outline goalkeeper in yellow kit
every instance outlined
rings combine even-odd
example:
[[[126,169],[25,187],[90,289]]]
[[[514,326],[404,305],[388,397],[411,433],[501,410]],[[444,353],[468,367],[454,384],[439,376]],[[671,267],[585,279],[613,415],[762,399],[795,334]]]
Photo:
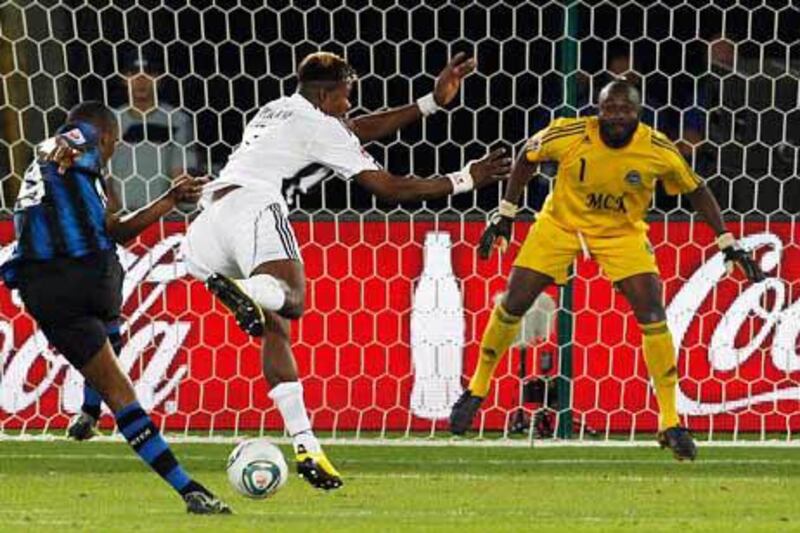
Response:
[[[644,219],[651,202],[657,179],[662,181],[667,194],[686,194],[694,208],[714,230],[729,272],[738,264],[751,281],[763,280],[763,274],[751,256],[740,248],[732,234],[726,231],[716,200],[681,156],[673,144],[661,133],[640,122],[641,99],[636,88],[622,79],[607,84],[600,93],[598,117],[556,119],[529,140],[515,165],[504,198],[480,240],[479,254],[486,259],[494,246],[504,249],[511,237],[511,230],[520,196],[541,161],[555,161],[559,166],[554,188],[532,226],[513,265],[506,293],[494,309],[482,338],[479,361],[467,389],[454,406],[450,417],[451,432],[461,435],[467,431],[488,391],[493,371],[520,329],[520,320],[538,296],[550,283],[565,284],[569,267],[579,251],[591,255],[629,301],[643,334],[643,349],[648,371],[653,381],[660,412],[658,443],[671,449],[678,460],[696,458],[696,447],[689,431],[680,425],[676,404],[677,373],[674,344],[666,322],[661,283]]]

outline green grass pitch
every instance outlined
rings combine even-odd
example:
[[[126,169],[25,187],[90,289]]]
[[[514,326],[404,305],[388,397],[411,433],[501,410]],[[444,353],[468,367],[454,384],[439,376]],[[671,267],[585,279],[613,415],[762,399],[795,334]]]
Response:
[[[190,472],[229,502],[237,514],[229,517],[186,516],[182,502],[120,442],[76,443],[63,441],[41,442],[0,440],[0,530],[5,531],[287,531],[544,531],[800,531],[800,450],[791,448],[762,448],[703,447],[697,463],[680,464],[658,448],[559,447],[517,448],[481,447],[328,446],[328,452],[345,476],[346,487],[334,493],[319,493],[294,476],[274,498],[263,501],[248,500],[235,494],[226,481],[224,466],[231,444],[175,444],[174,449]]]

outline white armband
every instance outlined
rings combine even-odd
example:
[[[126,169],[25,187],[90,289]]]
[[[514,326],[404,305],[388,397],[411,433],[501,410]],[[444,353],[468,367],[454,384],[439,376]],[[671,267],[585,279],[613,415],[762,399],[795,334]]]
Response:
[[[446,176],[451,182],[453,189],[452,195],[470,191],[474,188],[474,181],[471,175],[470,170],[473,161],[470,161],[459,171],[448,174]]]
[[[429,93],[419,98],[416,102],[423,116],[428,116],[440,110],[440,106],[436,102],[433,93]]]

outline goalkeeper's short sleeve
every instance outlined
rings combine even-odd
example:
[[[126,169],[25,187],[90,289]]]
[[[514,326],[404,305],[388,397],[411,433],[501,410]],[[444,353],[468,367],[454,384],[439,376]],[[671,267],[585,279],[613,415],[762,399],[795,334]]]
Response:
[[[663,134],[653,130],[652,143],[654,149],[665,163],[667,168],[666,172],[660,176],[666,192],[671,195],[690,193],[695,190],[702,184],[702,180],[693,170],[689,165],[673,143]]]

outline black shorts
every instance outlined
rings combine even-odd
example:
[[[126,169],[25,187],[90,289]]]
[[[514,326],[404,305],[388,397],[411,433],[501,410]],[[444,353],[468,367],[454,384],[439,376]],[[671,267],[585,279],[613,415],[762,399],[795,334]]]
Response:
[[[27,310],[35,319],[50,343],[77,369],[82,368],[100,349],[108,338],[107,327],[119,322],[122,300],[122,285],[124,274],[114,250],[101,252],[78,258],[60,258],[48,261],[26,262],[18,266],[19,292]]]

